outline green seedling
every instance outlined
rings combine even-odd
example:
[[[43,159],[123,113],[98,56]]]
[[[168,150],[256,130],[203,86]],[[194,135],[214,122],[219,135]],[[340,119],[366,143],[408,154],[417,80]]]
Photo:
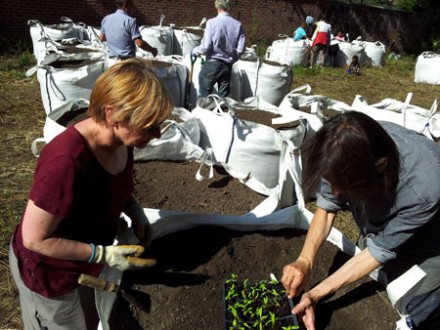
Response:
[[[226,309],[229,313],[229,330],[236,330],[251,329],[266,330],[273,329],[280,326],[279,322],[286,319],[286,317],[291,316],[289,308],[285,306],[286,302],[286,292],[276,280],[264,281],[265,280],[252,283],[247,279],[240,283],[236,274],[232,274],[230,278],[225,281],[225,299]],[[299,329],[300,326],[292,325],[282,326],[281,329],[286,330],[292,330]],[[280,312],[280,307],[285,308]]]

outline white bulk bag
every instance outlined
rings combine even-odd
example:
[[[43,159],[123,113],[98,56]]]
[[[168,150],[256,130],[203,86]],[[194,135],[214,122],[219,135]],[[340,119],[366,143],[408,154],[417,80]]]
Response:
[[[100,27],[87,26],[87,32],[89,40],[93,43],[103,44],[101,43],[103,43],[99,38],[101,31]]]
[[[363,66],[374,67],[383,67],[385,64],[385,56],[386,48],[384,44],[379,41],[374,42],[362,41],[360,35],[356,40],[352,41],[352,44],[365,45],[365,51],[361,54],[363,58],[360,58],[360,62]]]
[[[46,114],[48,114],[72,100],[83,99],[89,99],[91,93],[94,85],[97,79],[105,70],[105,61],[101,60],[94,61],[90,60],[75,62],[55,62],[51,65],[37,66],[36,70],[43,104]]]
[[[301,40],[295,41],[291,38],[286,35],[284,39],[282,39],[273,41],[272,45],[268,47],[267,52],[266,50],[265,58],[271,61],[278,62],[282,64],[286,64],[292,66],[307,66],[310,49],[310,44],[305,40]]]
[[[186,101],[186,105],[189,109],[187,110],[192,110],[196,105],[197,100],[198,96],[199,84],[199,76],[202,66],[202,59],[205,60],[204,56],[197,57],[194,62],[191,61],[191,57],[189,53],[184,56],[183,61],[188,71],[188,81],[189,85],[187,86],[186,97],[187,97]]]
[[[307,122],[307,133],[305,139],[307,139],[317,132],[322,126],[326,118],[322,110],[327,109],[341,112],[353,110],[349,105],[343,102],[326,97],[322,95],[311,95],[311,85],[305,84],[294,89],[285,97],[279,106],[279,110],[282,117],[274,120],[274,123],[280,123],[288,121],[303,120]],[[310,112],[299,110],[304,107],[310,107]]]
[[[365,52],[366,56],[366,60],[364,61],[364,65],[366,65],[374,67],[383,67],[385,64],[385,58],[386,46],[382,43],[379,41],[375,41],[377,42],[366,42]]]
[[[253,96],[257,96],[269,103],[277,106],[289,91],[293,78],[293,74],[291,66],[287,65],[260,59],[254,60],[247,60],[241,59],[234,64],[238,72],[242,73],[242,98],[245,99]]]
[[[362,59],[365,59],[365,46],[366,48],[365,42],[357,41],[351,43],[345,42],[339,43],[339,51],[336,57],[336,65],[339,67],[344,67],[350,65],[351,62],[354,55],[357,55],[359,59],[361,65],[363,65]]]
[[[424,83],[436,85],[440,85],[440,54],[430,51],[426,51],[418,56],[415,69],[415,76],[414,83]]]
[[[66,129],[67,126],[81,119],[87,117],[86,112],[89,106],[89,100],[83,99],[77,99],[68,101],[57,109],[51,112],[46,116],[45,123],[43,129],[43,137],[35,139],[32,143],[31,148],[34,156],[38,157],[41,149],[38,147],[39,143],[47,144],[55,137]]]
[[[174,33],[172,27],[162,26],[162,23],[165,17],[164,15],[161,15],[160,20],[160,24],[157,26],[148,26],[144,25],[139,27],[140,32],[143,40],[145,40],[148,44],[157,49],[159,55],[163,55],[167,56],[173,54],[173,37]],[[141,49],[138,50],[141,52],[146,52]]]
[[[33,52],[38,64],[42,62],[49,53],[56,53],[74,57],[76,52],[84,52],[84,50],[79,49],[75,49],[75,45],[84,44],[91,45],[88,29],[82,25],[75,24],[69,19],[63,16],[64,23],[49,25],[43,25],[39,20],[29,20],[28,23],[33,46]],[[84,56],[80,56],[73,59],[87,58]],[[93,49],[89,51],[97,51],[100,49]]]
[[[233,65],[231,74],[230,87],[230,92],[228,96],[230,98],[237,101],[242,101],[244,100],[242,87],[243,87],[243,77],[244,73],[240,70],[238,66]]]
[[[440,129],[439,125],[440,119],[440,114],[436,112],[437,110],[437,102],[435,101],[430,111],[410,104],[412,93],[409,93],[405,102],[404,103],[394,100],[386,99],[375,105],[369,105],[361,95],[356,95],[352,105],[353,110],[365,113],[376,120],[392,122],[407,128],[423,134],[428,138],[432,140],[440,135]]]
[[[148,27],[150,26],[142,26],[139,28],[143,39],[144,40],[153,47],[157,49],[159,55],[172,55],[173,53],[172,48],[173,50],[173,33],[172,28],[168,27],[156,26]],[[143,52],[143,49],[138,51]]]
[[[174,101],[174,106],[179,107],[183,107],[185,103],[185,99],[187,88],[187,80],[188,74],[186,66],[182,58],[177,56],[160,56],[151,61],[152,65],[151,69],[165,85],[170,93]]]
[[[402,119],[402,124],[420,133],[422,133],[430,139],[434,139],[436,140],[440,138],[440,114],[438,111],[437,113],[438,105],[437,99],[435,99],[430,109],[430,110],[406,103],[393,99],[383,99],[381,102],[371,105],[374,108],[387,110],[395,113],[399,113]],[[408,97],[413,96],[410,93]],[[407,117],[404,120],[403,117]]]
[[[204,150],[199,147],[200,133],[199,121],[189,113],[189,111],[183,108],[174,108],[173,115],[182,120],[181,122],[166,120],[167,126],[161,130],[161,137],[150,141],[144,148],[134,148],[134,157],[135,161],[159,160],[182,161],[199,161],[203,156]]]
[[[32,40],[37,40],[43,36],[45,36],[55,41],[59,41],[63,39],[74,38],[81,40],[89,40],[87,30],[82,24],[76,24],[69,18],[63,16],[61,19],[61,23],[52,24],[48,25],[43,25],[40,21],[36,20],[28,20],[28,26],[30,26]]]
[[[299,146],[302,142],[306,133],[305,126],[300,124],[297,128],[286,130],[277,130],[271,127],[239,118],[235,115],[233,109],[225,113],[219,105],[225,104],[216,94],[199,100],[196,107],[191,113],[200,120],[201,136],[199,146],[204,149],[212,149],[214,156],[213,161],[220,163],[234,177],[243,179],[244,183],[254,190],[267,196],[269,190],[278,185],[280,160],[283,141],[291,141],[295,146]],[[205,104],[211,97],[217,105],[213,109],[207,108]],[[252,184],[246,180],[250,178],[262,184]],[[241,110],[262,110],[249,108]]]
[[[202,28],[194,27],[178,28],[174,27],[173,30],[174,34],[173,41],[173,54],[180,55],[184,56],[197,46],[200,45],[203,35],[204,31]]]
[[[245,97],[245,94],[243,91],[243,83],[245,80],[248,85],[248,78],[243,76],[247,74],[238,66],[240,65],[233,65],[232,69],[230,85],[230,93],[228,97],[236,101],[242,101],[250,95],[253,93],[249,92],[245,93],[249,95]],[[257,61],[258,57],[256,51],[256,44],[251,47],[246,49],[244,53],[241,57],[242,60]]]

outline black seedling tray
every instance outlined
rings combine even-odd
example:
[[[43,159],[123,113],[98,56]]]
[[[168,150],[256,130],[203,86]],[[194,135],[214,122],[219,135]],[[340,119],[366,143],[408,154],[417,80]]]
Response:
[[[269,330],[278,330],[289,326],[293,329],[305,329],[299,325],[297,317],[291,313],[295,302],[287,298],[284,288],[280,282],[268,280],[264,280],[256,282],[234,280],[224,281],[223,288],[224,326],[226,330],[242,329],[243,328]]]

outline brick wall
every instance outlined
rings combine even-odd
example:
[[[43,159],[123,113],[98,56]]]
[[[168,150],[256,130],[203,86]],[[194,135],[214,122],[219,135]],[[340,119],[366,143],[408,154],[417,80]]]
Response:
[[[387,45],[393,51],[414,53],[419,51],[420,39],[424,38],[427,34],[425,29],[430,26],[429,17],[425,14],[409,13],[345,3],[332,0],[311,0],[307,1],[295,0],[232,0],[233,6],[232,15],[242,21],[246,32],[249,46],[256,43],[269,42],[279,39],[279,34],[285,34],[292,35],[296,27],[304,20],[307,15],[311,15],[317,19],[320,14],[327,14],[334,33],[340,30],[350,34],[351,39],[361,35],[365,41],[380,41]],[[1,0],[0,24],[1,36],[11,41],[19,39],[30,39],[27,23],[28,19],[36,19],[46,25],[59,23],[62,16],[66,16],[77,22],[82,22],[94,26],[99,26],[103,16],[115,10],[114,2],[110,0],[101,1],[93,0],[64,0],[60,1],[40,0],[17,0],[6,5],[6,0]],[[165,15],[164,26],[173,23],[177,26],[191,26],[198,25],[203,17],[210,18],[217,15],[212,0],[190,0],[182,1],[160,0],[154,1],[134,0],[137,10],[136,15],[139,25],[159,25],[161,13]]]

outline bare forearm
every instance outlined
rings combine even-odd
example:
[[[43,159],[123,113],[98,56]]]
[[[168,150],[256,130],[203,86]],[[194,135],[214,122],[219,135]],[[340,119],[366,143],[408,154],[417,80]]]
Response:
[[[310,291],[314,298],[318,301],[330,294],[335,292],[341,288],[354,282],[364,277],[380,266],[380,263],[373,258],[367,248],[361,252],[347,261],[342,267],[311,290]]]
[[[306,286],[309,282],[316,256],[319,250],[326,238],[332,226],[333,221],[335,217],[335,213],[330,213],[322,209],[318,209],[315,213],[308,231],[305,243],[301,252],[297,260],[287,265],[283,269],[283,275],[281,280],[288,296],[292,298],[300,293]]]
[[[26,244],[28,249],[41,254],[47,256],[58,259],[86,261],[90,256],[92,252],[92,248],[89,244],[64,238],[55,237],[51,237],[40,241]]]
[[[326,210],[318,209],[315,213],[308,231],[304,245],[299,257],[304,259],[308,261],[313,268],[315,258],[320,248],[326,239],[332,227],[333,222],[335,217],[335,213],[328,213]]]
[[[148,43],[142,39],[141,38],[137,38],[135,41],[136,45],[143,50],[147,52],[151,52],[155,57],[158,53],[157,49],[153,47]]]
[[[29,200],[23,219],[22,230],[23,243],[26,248],[32,251],[54,258],[72,260],[87,260],[91,253],[91,246],[88,244],[75,241],[60,237],[55,234],[54,233],[61,220],[61,217],[53,215],[35,205],[33,201]]]

